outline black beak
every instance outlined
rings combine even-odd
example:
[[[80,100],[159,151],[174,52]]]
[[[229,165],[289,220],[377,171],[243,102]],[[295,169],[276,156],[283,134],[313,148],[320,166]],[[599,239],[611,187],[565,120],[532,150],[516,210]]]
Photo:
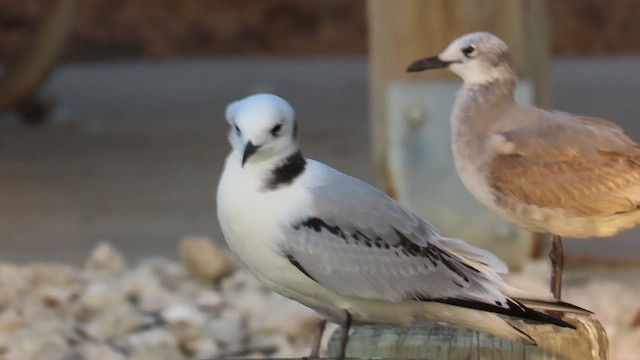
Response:
[[[445,61],[441,60],[437,55],[432,57],[424,58],[416,61],[409,65],[406,71],[409,72],[417,72],[432,69],[439,69],[448,67],[452,62],[450,61]]]
[[[258,150],[259,146],[255,146],[250,140],[245,146],[245,147],[242,160],[242,166],[243,168],[245,164],[248,159]]]

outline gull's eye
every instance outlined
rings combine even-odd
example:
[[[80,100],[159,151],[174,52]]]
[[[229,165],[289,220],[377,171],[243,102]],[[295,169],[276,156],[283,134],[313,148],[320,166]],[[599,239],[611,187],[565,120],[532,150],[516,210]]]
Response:
[[[475,53],[476,49],[474,46],[468,46],[462,49],[462,53],[468,58],[472,57]]]
[[[239,127],[238,126],[234,124],[235,131],[239,134],[241,133],[241,131]]]
[[[282,124],[278,124],[274,126],[270,131],[273,137],[278,136],[282,128]]]

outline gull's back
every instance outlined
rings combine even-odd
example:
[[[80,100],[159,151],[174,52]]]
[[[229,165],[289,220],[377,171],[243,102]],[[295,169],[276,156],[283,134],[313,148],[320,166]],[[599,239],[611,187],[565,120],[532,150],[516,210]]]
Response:
[[[480,102],[475,110],[460,115],[457,120],[458,134],[454,134],[454,151],[461,178],[478,198],[500,215],[517,224],[531,230],[577,237],[608,236],[632,227],[640,221],[640,148],[618,125],[602,119],[578,116],[562,112],[545,110],[512,102],[488,109]],[[475,125],[468,124],[480,121]]]

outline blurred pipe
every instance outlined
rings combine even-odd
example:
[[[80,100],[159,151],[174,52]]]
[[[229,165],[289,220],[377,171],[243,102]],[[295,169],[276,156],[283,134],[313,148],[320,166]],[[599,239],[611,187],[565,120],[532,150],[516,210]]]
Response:
[[[75,9],[75,0],[51,0],[44,19],[30,46],[18,60],[8,66],[4,76],[0,80],[0,114],[14,110],[18,111],[24,116],[30,116],[29,108],[39,105],[36,99],[37,92],[41,85],[45,82],[56,65],[58,60],[63,52],[73,24]]]

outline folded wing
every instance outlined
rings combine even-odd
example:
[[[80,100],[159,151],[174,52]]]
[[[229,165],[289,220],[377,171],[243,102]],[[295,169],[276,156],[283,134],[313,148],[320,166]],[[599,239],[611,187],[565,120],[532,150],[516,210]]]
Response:
[[[488,166],[490,185],[495,191],[525,204],[548,208],[561,208],[577,216],[606,216],[637,210],[640,203],[640,149],[637,144],[627,137],[619,126],[602,119],[573,116],[567,113],[549,112],[532,108],[523,108],[530,110],[524,112],[531,122],[515,129],[497,134],[493,140],[495,155]]]
[[[435,228],[368,184],[331,170],[330,175],[320,184],[311,188],[314,206],[311,214],[288,225],[286,230],[287,244],[283,250],[301,271],[324,286],[341,295],[396,302],[410,300],[441,299],[461,299],[508,307],[506,298],[499,290],[503,283],[498,274],[507,271],[506,265],[491,253],[467,244],[459,240],[443,238],[437,232]]]

